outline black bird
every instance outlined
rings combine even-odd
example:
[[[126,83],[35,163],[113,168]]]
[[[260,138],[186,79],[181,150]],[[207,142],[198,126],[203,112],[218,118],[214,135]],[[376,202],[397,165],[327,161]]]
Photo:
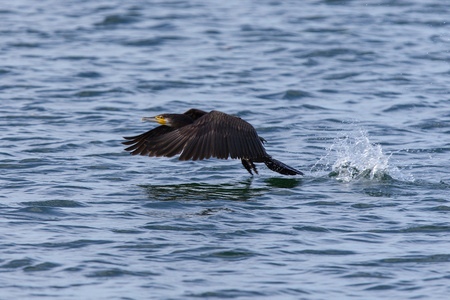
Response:
[[[284,175],[303,175],[303,173],[273,158],[266,153],[263,144],[265,140],[259,136],[253,126],[240,118],[217,111],[206,112],[198,109],[191,109],[182,114],[162,114],[155,117],[145,117],[141,120],[157,122],[162,125],[140,135],[132,137],[123,137],[128,140],[122,144],[130,146],[124,150],[131,151],[132,155],[164,156],[171,157],[181,153],[179,160],[201,160],[213,157],[221,159],[241,159],[243,165],[251,175],[253,170],[257,175],[258,173],[254,163],[265,163],[269,169]]]

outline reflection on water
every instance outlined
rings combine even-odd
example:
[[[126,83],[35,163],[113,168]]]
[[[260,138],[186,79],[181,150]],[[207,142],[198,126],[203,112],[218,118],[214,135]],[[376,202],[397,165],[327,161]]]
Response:
[[[296,187],[300,185],[304,179],[300,178],[282,178],[272,177],[274,178],[269,178],[265,180],[265,183],[269,186],[267,187],[282,188],[291,189]]]
[[[149,199],[162,201],[197,200],[219,200],[246,201],[261,196],[264,192],[270,190],[267,188],[257,188],[251,187],[252,177],[246,180],[234,183],[213,184],[201,183],[190,183],[167,185],[140,185],[140,187],[145,189]]]

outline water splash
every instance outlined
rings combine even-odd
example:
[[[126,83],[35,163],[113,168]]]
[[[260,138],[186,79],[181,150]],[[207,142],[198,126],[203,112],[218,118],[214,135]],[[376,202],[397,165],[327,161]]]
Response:
[[[371,180],[381,180],[392,179],[412,182],[415,178],[411,175],[406,175],[398,168],[390,163],[392,153],[388,155],[384,153],[380,144],[371,143],[365,130],[360,129],[348,133],[347,135],[335,139],[333,143],[327,150],[327,154],[316,163],[313,169],[318,165],[325,165],[325,169],[329,171],[330,167],[332,172],[328,174],[340,181],[347,182],[356,181],[364,179]]]

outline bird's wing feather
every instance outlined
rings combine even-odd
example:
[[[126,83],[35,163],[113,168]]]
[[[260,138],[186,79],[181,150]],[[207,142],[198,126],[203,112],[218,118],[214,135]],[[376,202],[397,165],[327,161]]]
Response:
[[[135,137],[125,138],[131,140],[123,143],[131,146],[125,149],[135,155],[137,154],[153,156],[162,156],[171,157],[181,153],[179,160],[201,160],[213,157],[221,159],[234,158],[257,159],[267,156],[261,141],[252,125],[241,119],[221,112],[215,111],[203,114],[202,111],[194,110],[188,110],[193,113],[201,115],[194,123],[187,125],[175,130],[166,126],[161,126]]]
[[[140,154],[141,155],[147,155],[149,152],[151,144],[150,141],[154,139],[164,135],[174,130],[174,129],[168,126],[163,125],[155,128],[142,134],[136,136],[130,137],[123,137],[129,141],[122,142],[122,144],[131,146],[125,149],[127,151],[132,151],[131,154],[134,155]]]
[[[248,158],[250,159],[262,157],[266,155],[264,148],[253,126],[240,118],[216,111],[213,111],[200,118],[192,124],[183,127],[168,134],[164,138],[168,139],[179,135],[187,137],[185,140],[185,146],[179,160],[201,160],[207,158],[214,157],[222,159],[233,158]]]

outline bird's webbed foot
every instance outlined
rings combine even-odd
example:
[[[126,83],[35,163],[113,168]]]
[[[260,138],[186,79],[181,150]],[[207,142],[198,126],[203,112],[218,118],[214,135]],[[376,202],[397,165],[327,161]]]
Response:
[[[242,158],[241,161],[246,170],[252,175],[253,175],[252,170],[256,173],[254,174],[258,174],[256,167],[251,159],[246,159]]]

